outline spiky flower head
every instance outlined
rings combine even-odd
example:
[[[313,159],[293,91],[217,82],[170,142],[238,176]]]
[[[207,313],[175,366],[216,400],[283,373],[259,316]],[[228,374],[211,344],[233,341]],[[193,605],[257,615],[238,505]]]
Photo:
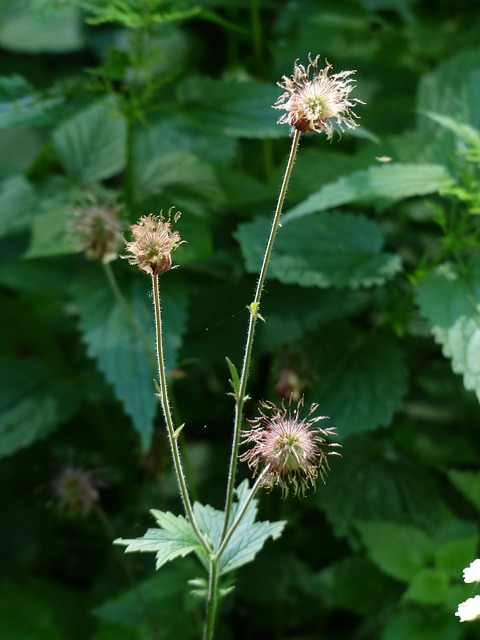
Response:
[[[304,133],[311,132],[326,132],[327,139],[331,139],[336,125],[340,131],[357,128],[358,124],[355,120],[359,117],[351,110],[359,103],[365,104],[357,98],[350,98],[349,94],[356,85],[351,77],[356,71],[343,71],[337,74],[329,75],[332,65],[325,61],[326,67],[318,69],[319,58],[318,54],[313,60],[309,53],[309,64],[307,68],[295,61],[293,77],[283,76],[283,81],[277,84],[285,90],[273,106],[277,109],[282,109],[287,112],[279,118],[278,123],[287,124]]]
[[[168,218],[164,219],[162,211],[158,216],[151,214],[141,217],[139,221],[131,227],[134,240],[126,243],[126,249],[129,255],[124,256],[132,265],[136,265],[151,276],[157,276],[172,268],[171,252],[177,248],[183,242],[178,232],[172,231],[171,210],[170,208]],[[173,218],[173,223],[177,222],[181,214],[177,212]]]
[[[85,515],[89,513],[96,505],[100,499],[99,489],[105,484],[94,472],[75,465],[67,465],[52,482],[52,489],[54,504],[60,509],[71,513],[73,512]]]
[[[336,430],[332,427],[323,429],[316,425],[327,416],[311,416],[319,406],[313,403],[306,417],[301,418],[304,401],[303,396],[295,408],[292,408],[292,398],[286,408],[284,400],[280,408],[268,401],[261,404],[260,416],[251,421],[252,429],[242,432],[242,444],[252,444],[251,448],[239,457],[240,461],[247,462],[255,475],[263,473],[261,486],[270,490],[274,485],[280,486],[283,498],[288,495],[290,488],[293,488],[293,494],[303,498],[308,487],[315,488],[315,481],[319,475],[324,483],[329,467],[327,456],[339,452],[329,451],[329,447],[338,447],[339,445],[327,442],[326,438],[334,434]]]
[[[90,191],[82,199],[73,211],[72,219],[70,223],[69,230],[74,242],[79,245],[79,251],[85,251],[90,259],[97,260],[107,263],[118,257],[118,248],[122,239],[121,232],[121,225],[118,215],[122,207],[113,195],[105,194],[99,195]]]

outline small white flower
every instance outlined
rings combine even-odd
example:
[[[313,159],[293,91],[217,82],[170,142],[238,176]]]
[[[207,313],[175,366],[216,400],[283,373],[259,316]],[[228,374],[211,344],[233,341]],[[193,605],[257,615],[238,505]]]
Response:
[[[463,570],[464,581],[465,583],[480,582],[480,559],[476,559],[468,567]]]
[[[480,595],[478,595],[473,598],[469,598],[464,602],[459,604],[458,609],[455,615],[459,617],[461,622],[468,621],[472,621],[480,618]]]

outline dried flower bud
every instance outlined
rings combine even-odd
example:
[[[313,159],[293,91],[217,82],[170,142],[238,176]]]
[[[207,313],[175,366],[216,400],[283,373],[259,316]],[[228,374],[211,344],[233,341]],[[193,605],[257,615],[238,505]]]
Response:
[[[263,470],[264,476],[260,486],[269,489],[278,484],[282,490],[282,497],[287,497],[291,485],[294,494],[303,497],[309,486],[314,487],[318,475],[324,481],[329,468],[327,456],[338,452],[326,450],[330,447],[340,446],[333,443],[327,443],[325,438],[335,433],[335,429],[331,427],[324,429],[315,426],[317,422],[325,418],[325,416],[310,417],[319,405],[313,404],[305,418],[301,419],[300,414],[304,403],[303,396],[294,410],[291,409],[292,398],[287,409],[283,401],[280,409],[270,402],[261,402],[265,412],[261,411],[260,416],[253,420],[251,430],[242,432],[243,439],[242,444],[254,443],[252,447],[238,458],[247,463],[256,475]]]
[[[173,231],[170,217],[171,209],[168,220],[164,220],[162,211],[158,217],[152,214],[141,217],[137,224],[130,226],[135,240],[126,243],[126,250],[131,255],[123,256],[133,265],[137,265],[140,269],[153,276],[157,276],[172,268],[171,252],[177,248],[183,241],[177,231]],[[172,222],[177,222],[181,214],[177,211]]]
[[[282,124],[286,123],[304,133],[325,131],[328,139],[332,139],[335,123],[342,132],[346,128],[353,129],[358,126],[354,119],[359,117],[351,110],[357,103],[364,104],[360,99],[348,97],[355,85],[351,77],[356,71],[345,71],[329,76],[329,72],[332,67],[326,60],[325,68],[318,70],[319,55],[314,59],[309,55],[309,64],[307,69],[296,61],[294,67],[294,73],[292,77],[283,76],[283,82],[277,84],[285,91],[275,103],[274,108],[284,110],[288,113],[281,116],[277,123]]]
[[[73,212],[73,218],[70,225],[70,231],[80,245],[80,250],[85,251],[90,259],[101,261],[105,263],[110,262],[118,256],[118,248],[122,239],[121,232],[121,226],[117,216],[121,207],[113,196],[101,199],[92,193],[88,193],[85,199]]]
[[[52,483],[52,490],[55,503],[59,508],[67,511],[81,513],[87,515],[98,502],[100,497],[99,490],[105,484],[93,472],[77,466],[73,466],[69,465],[58,475]]]

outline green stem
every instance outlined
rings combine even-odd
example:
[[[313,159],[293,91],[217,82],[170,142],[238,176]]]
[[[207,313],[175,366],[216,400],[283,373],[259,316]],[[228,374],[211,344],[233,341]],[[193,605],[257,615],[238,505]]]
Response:
[[[250,366],[251,355],[256,324],[259,314],[259,308],[269,262],[271,255],[276,234],[280,223],[280,219],[284,201],[292,171],[300,139],[300,131],[295,128],[293,136],[291,148],[270,232],[256,289],[254,300],[249,307],[250,316],[243,362],[238,391],[236,398],[233,437],[225,505],[225,512],[221,538],[222,542],[228,529],[233,500],[241,426],[243,415],[243,408],[246,397],[246,390]]]
[[[219,557],[213,554],[210,558],[209,575],[207,599],[206,614],[203,636],[203,640],[212,640],[214,636],[214,632],[216,620],[218,603],[218,588],[219,576],[218,567]]]
[[[167,379],[164,360],[161,309],[158,276],[154,275],[152,278],[152,289],[155,318],[158,370],[160,383],[159,388],[159,395],[165,420],[174,467],[185,512],[194,530],[197,537],[203,546],[207,553],[211,553],[211,547],[200,530],[195,519],[189,494],[180,454],[178,441],[179,431],[176,432],[172,417],[167,389]]]

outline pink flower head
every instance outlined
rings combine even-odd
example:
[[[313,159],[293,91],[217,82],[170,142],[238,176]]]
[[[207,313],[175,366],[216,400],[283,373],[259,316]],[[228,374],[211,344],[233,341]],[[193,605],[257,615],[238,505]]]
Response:
[[[331,139],[336,125],[342,132],[344,128],[353,129],[359,125],[355,120],[358,116],[352,111],[356,104],[365,104],[357,98],[349,98],[349,94],[356,85],[351,77],[356,71],[343,71],[337,74],[328,75],[332,67],[326,60],[326,67],[318,70],[319,55],[314,60],[309,53],[309,64],[307,69],[296,61],[294,67],[294,72],[292,77],[283,76],[283,81],[277,84],[285,91],[275,103],[274,108],[286,110],[277,122],[281,124],[285,123],[304,133],[311,132],[326,132],[327,139]]]
[[[151,214],[141,217],[137,224],[130,226],[135,240],[126,243],[126,250],[131,255],[121,256],[127,258],[130,264],[136,265],[151,276],[157,276],[172,268],[171,252],[183,242],[178,232],[172,230],[172,225],[170,217],[165,221],[162,212],[157,216]],[[177,222],[181,214],[177,212],[172,221]]]
[[[240,460],[248,463],[255,475],[261,471],[263,475],[261,486],[269,489],[278,484],[282,490],[282,497],[287,497],[291,485],[295,496],[303,497],[309,486],[314,488],[318,475],[324,481],[329,468],[327,454],[339,453],[325,450],[329,447],[335,447],[340,445],[326,442],[326,437],[335,433],[335,428],[322,429],[315,425],[326,416],[310,417],[319,405],[313,404],[305,418],[299,417],[304,403],[303,396],[295,409],[291,408],[292,400],[291,398],[287,409],[283,401],[280,409],[270,402],[261,402],[264,411],[260,411],[260,416],[251,421],[252,429],[242,432],[243,438],[242,444],[254,444],[249,450],[240,456]]]

